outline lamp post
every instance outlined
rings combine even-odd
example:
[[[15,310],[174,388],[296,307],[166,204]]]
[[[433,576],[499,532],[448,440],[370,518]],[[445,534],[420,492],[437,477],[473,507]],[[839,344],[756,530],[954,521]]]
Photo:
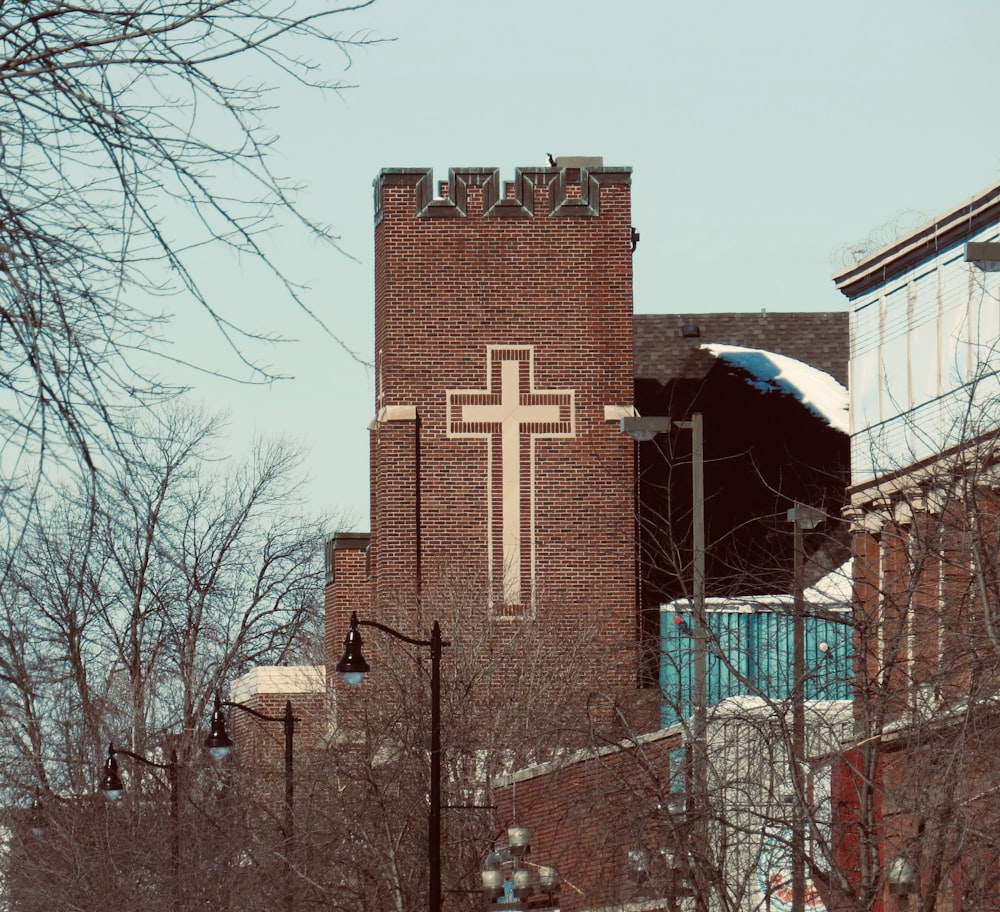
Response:
[[[494,849],[487,854],[481,873],[483,891],[491,912],[521,912],[529,908],[551,908],[558,905],[560,882],[559,874],[555,868],[547,865],[534,865],[526,862],[525,857],[529,852],[530,830],[524,826],[513,825],[507,828],[508,844]]]
[[[440,912],[442,904],[440,851],[441,847],[441,771],[440,668],[442,648],[451,644],[443,640],[438,622],[434,620],[429,641],[411,638],[388,626],[374,621],[359,620],[356,612],[352,612],[349,629],[344,641],[345,652],[335,668],[348,686],[358,686],[371,668],[362,653],[363,641],[358,627],[365,626],[380,630],[401,641],[416,646],[430,648],[431,662],[431,705],[430,792],[428,827],[428,866],[429,872],[428,905],[429,912]]]
[[[274,716],[263,713],[245,704],[232,701],[223,701],[217,694],[211,720],[210,731],[204,743],[214,760],[220,760],[229,755],[233,747],[233,742],[227,732],[224,707],[232,707],[263,721],[282,723],[284,735],[284,837],[286,845],[285,860],[285,909],[292,910],[294,902],[294,890],[292,872],[292,861],[295,851],[294,808],[294,759],[293,748],[296,718],[293,714],[291,700],[286,700],[284,713],[280,716]]]
[[[171,749],[169,762],[165,764],[153,761],[139,754],[109,744],[108,753],[99,787],[109,801],[115,801],[121,798],[124,787],[118,771],[117,755],[126,756],[140,763],[153,768],[167,770],[170,793],[171,844],[171,866],[173,882],[172,887],[174,908],[179,909],[180,881],[180,845],[178,767],[176,749]]]
[[[813,529],[825,519],[825,513],[819,509],[796,503],[787,513],[787,520],[793,523],[793,599],[793,684],[791,693],[792,705],[792,783],[795,802],[792,815],[791,876],[792,897],[791,912],[804,912],[806,891],[805,850],[805,784],[803,774],[806,750],[805,737],[805,666],[804,531]]]
[[[706,596],[704,450],[703,415],[695,411],[689,421],[678,421],[668,417],[622,417],[620,428],[638,442],[650,441],[659,434],[668,432],[672,427],[691,430],[692,439],[692,582],[694,631],[693,636],[693,721],[691,785],[693,818],[697,829],[695,843],[699,858],[703,859],[707,840],[705,811],[707,807],[707,646],[708,632],[705,612]],[[704,900],[698,898],[699,909],[705,908]]]

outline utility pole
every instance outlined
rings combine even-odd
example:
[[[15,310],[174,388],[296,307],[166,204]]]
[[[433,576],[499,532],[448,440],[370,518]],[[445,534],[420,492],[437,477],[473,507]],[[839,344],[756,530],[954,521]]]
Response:
[[[693,717],[691,759],[690,799],[688,807],[688,818],[692,822],[689,833],[694,853],[694,870],[706,870],[708,853],[707,712],[707,655],[708,631],[706,616],[706,571],[704,445],[703,414],[694,412],[689,421],[675,420],[669,417],[627,417],[621,419],[621,430],[631,435],[637,442],[650,441],[658,434],[667,432],[673,427],[690,430],[692,445],[692,588],[694,625],[692,666],[693,688]],[[695,892],[697,912],[708,912],[707,890],[696,888]]]
[[[796,503],[787,513],[787,520],[793,523],[793,587],[794,591],[793,614],[793,658],[791,771],[794,799],[792,814],[791,878],[792,894],[791,912],[804,912],[806,885],[805,858],[805,803],[806,795],[803,767],[806,755],[805,732],[805,662],[804,531],[813,529],[826,518],[822,510]]]

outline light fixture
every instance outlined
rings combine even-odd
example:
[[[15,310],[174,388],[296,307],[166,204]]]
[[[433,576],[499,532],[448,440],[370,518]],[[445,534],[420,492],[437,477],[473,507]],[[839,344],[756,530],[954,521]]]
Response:
[[[676,852],[669,848],[660,848],[651,852],[643,847],[634,847],[627,851],[627,870],[629,878],[635,883],[637,889],[636,898],[651,898],[650,893],[662,894],[672,900],[669,908],[676,909],[676,902],[680,897],[692,895],[692,891],[688,882],[688,873],[693,865],[690,854],[684,851]]]
[[[176,749],[171,749],[168,763],[161,763],[151,760],[140,754],[124,749],[117,749],[110,742],[101,780],[98,787],[108,800],[114,802],[121,798],[124,787],[118,771],[117,755],[120,754],[146,766],[167,772],[169,786],[171,831],[170,852],[173,877],[174,907],[179,909],[180,897],[180,824],[179,801],[179,775]]]
[[[653,439],[659,434],[668,432],[674,423],[670,417],[649,416],[651,417],[627,416],[620,419],[620,430],[629,435],[638,442],[647,442]]]
[[[531,900],[530,907],[548,907],[555,903],[559,895],[560,879],[557,869],[549,865],[536,865],[525,861],[525,856],[530,852],[530,828],[515,824],[507,828],[507,844],[493,849],[486,855],[481,873],[483,891],[490,909],[496,912],[518,912],[527,908],[530,900],[537,892],[539,901]]]
[[[512,855],[518,859],[522,858],[528,850],[530,842],[530,828],[523,826],[512,825],[507,829],[509,847]]]
[[[899,895],[909,895],[915,893],[917,882],[916,873],[913,863],[907,858],[900,856],[895,856],[889,861],[886,872],[886,877],[890,894]]]
[[[230,753],[233,747],[233,743],[227,732],[225,720],[221,699],[217,695],[210,723],[210,731],[205,741],[205,745],[213,759],[222,760]]]
[[[481,874],[483,890],[488,899],[492,900],[503,894],[505,877],[501,868],[502,860],[501,854],[493,851],[486,856]]]
[[[355,611],[351,613],[349,629],[344,641],[345,651],[336,668],[346,684],[353,687],[361,683],[370,668],[361,651],[363,643],[358,627],[367,626],[380,630],[401,641],[419,647],[429,647],[431,660],[430,688],[431,706],[430,733],[430,775],[428,829],[428,912],[441,912],[442,904],[441,875],[441,720],[441,689],[440,666],[443,647],[451,645],[448,641],[443,640],[439,624],[435,619],[432,625],[430,639],[426,640],[410,637],[388,626],[375,621],[359,620]]]
[[[211,720],[209,733],[204,743],[214,760],[223,760],[232,750],[234,745],[226,729],[224,707],[232,707],[263,721],[282,723],[284,734],[284,826],[286,875],[285,880],[285,908],[291,910],[295,906],[294,883],[292,868],[296,842],[294,810],[294,743],[295,723],[300,720],[294,716],[290,699],[286,701],[284,715],[273,716],[258,711],[249,705],[232,701],[223,701],[217,693]]]
[[[118,772],[118,765],[113,745],[109,744],[108,753],[99,787],[109,801],[115,801],[121,798],[123,791],[123,784]]]
[[[347,686],[355,687],[359,685],[370,670],[370,666],[363,656],[362,651],[363,640],[358,629],[359,624],[356,613],[352,613],[349,629],[344,641],[345,652],[335,668]]]
[[[47,822],[44,805],[39,794],[36,791],[27,820],[30,833],[36,838],[40,838],[44,836]]]

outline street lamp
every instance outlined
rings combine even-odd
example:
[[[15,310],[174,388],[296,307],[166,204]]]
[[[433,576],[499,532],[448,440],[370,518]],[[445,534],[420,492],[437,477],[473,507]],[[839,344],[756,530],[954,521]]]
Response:
[[[792,761],[791,768],[795,802],[792,819],[791,874],[792,897],[791,912],[804,912],[806,897],[806,878],[805,855],[806,823],[804,818],[805,784],[803,773],[806,749],[805,694],[805,624],[804,569],[805,561],[804,532],[812,529],[825,520],[826,514],[820,509],[797,503],[787,511],[787,520],[793,524],[793,684],[790,696],[792,700]]]
[[[917,872],[913,863],[908,857],[895,856],[888,863],[886,867],[886,879],[890,895],[894,897],[896,909],[901,911],[909,908],[909,897],[917,892],[918,886]]]
[[[529,908],[551,908],[558,904],[560,880],[557,870],[549,865],[534,865],[524,860],[529,851],[530,831],[528,827],[513,825],[507,828],[508,844],[494,849],[486,856],[481,874],[483,891],[492,912],[521,912]]]
[[[170,793],[171,844],[171,866],[173,878],[173,899],[175,908],[179,907],[180,834],[179,823],[179,799],[177,754],[175,749],[171,749],[169,762],[165,764],[156,762],[136,753],[109,745],[108,753],[99,787],[108,800],[114,802],[121,798],[124,787],[118,771],[117,755],[126,756],[144,765],[157,769],[167,770]]]
[[[707,753],[706,746],[707,724],[707,642],[708,634],[705,611],[706,598],[704,448],[703,415],[697,412],[692,414],[690,421],[676,421],[668,417],[622,417],[621,430],[640,442],[648,441],[674,427],[690,430],[692,435],[692,518],[694,642],[693,647],[693,682],[692,807],[697,814],[698,838],[696,844],[703,859],[707,839],[704,814],[707,804]]]
[[[217,694],[211,720],[210,731],[204,743],[214,760],[222,760],[232,751],[233,742],[227,732],[223,707],[232,707],[263,721],[282,723],[284,734],[284,822],[286,885],[285,897],[287,910],[292,910],[294,901],[293,879],[291,875],[291,867],[295,849],[294,812],[294,763],[293,746],[296,718],[293,714],[291,701],[287,699],[283,716],[274,716],[263,713],[245,704],[232,701],[223,701]]]
[[[630,878],[635,883],[640,901],[657,899],[661,888],[670,910],[677,910],[680,898],[691,895],[692,891],[686,880],[691,866],[691,859],[686,852],[679,854],[667,848],[663,848],[652,854],[644,848],[632,848],[627,851],[627,867]]]
[[[46,826],[45,808],[39,793],[37,791],[33,799],[27,819],[28,829],[32,836],[36,838],[44,837]]]
[[[363,641],[359,631],[360,626],[374,627],[403,642],[420,647],[429,647],[431,656],[431,702],[430,799],[428,833],[428,861],[429,877],[428,904],[429,912],[440,912],[442,903],[440,850],[441,846],[441,778],[440,663],[442,648],[451,644],[443,640],[438,622],[433,622],[430,640],[413,639],[386,625],[373,621],[359,620],[356,612],[352,612],[349,629],[344,641],[345,652],[335,668],[348,686],[358,686],[371,668],[362,653]]]

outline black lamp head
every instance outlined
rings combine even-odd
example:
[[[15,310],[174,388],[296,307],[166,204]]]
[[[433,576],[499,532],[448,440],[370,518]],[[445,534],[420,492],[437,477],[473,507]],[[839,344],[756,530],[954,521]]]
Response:
[[[225,717],[221,699],[217,696],[215,700],[215,705],[212,716],[209,735],[206,737],[205,744],[213,759],[220,760],[226,757],[232,751],[233,743],[226,730]]]
[[[362,653],[363,640],[360,634],[356,612],[352,612],[350,627],[344,642],[345,652],[335,668],[346,684],[352,687],[360,684],[366,674],[371,670]]]
[[[113,745],[109,744],[108,754],[99,788],[109,800],[114,801],[121,797],[123,790],[123,785],[118,772],[118,766]]]

